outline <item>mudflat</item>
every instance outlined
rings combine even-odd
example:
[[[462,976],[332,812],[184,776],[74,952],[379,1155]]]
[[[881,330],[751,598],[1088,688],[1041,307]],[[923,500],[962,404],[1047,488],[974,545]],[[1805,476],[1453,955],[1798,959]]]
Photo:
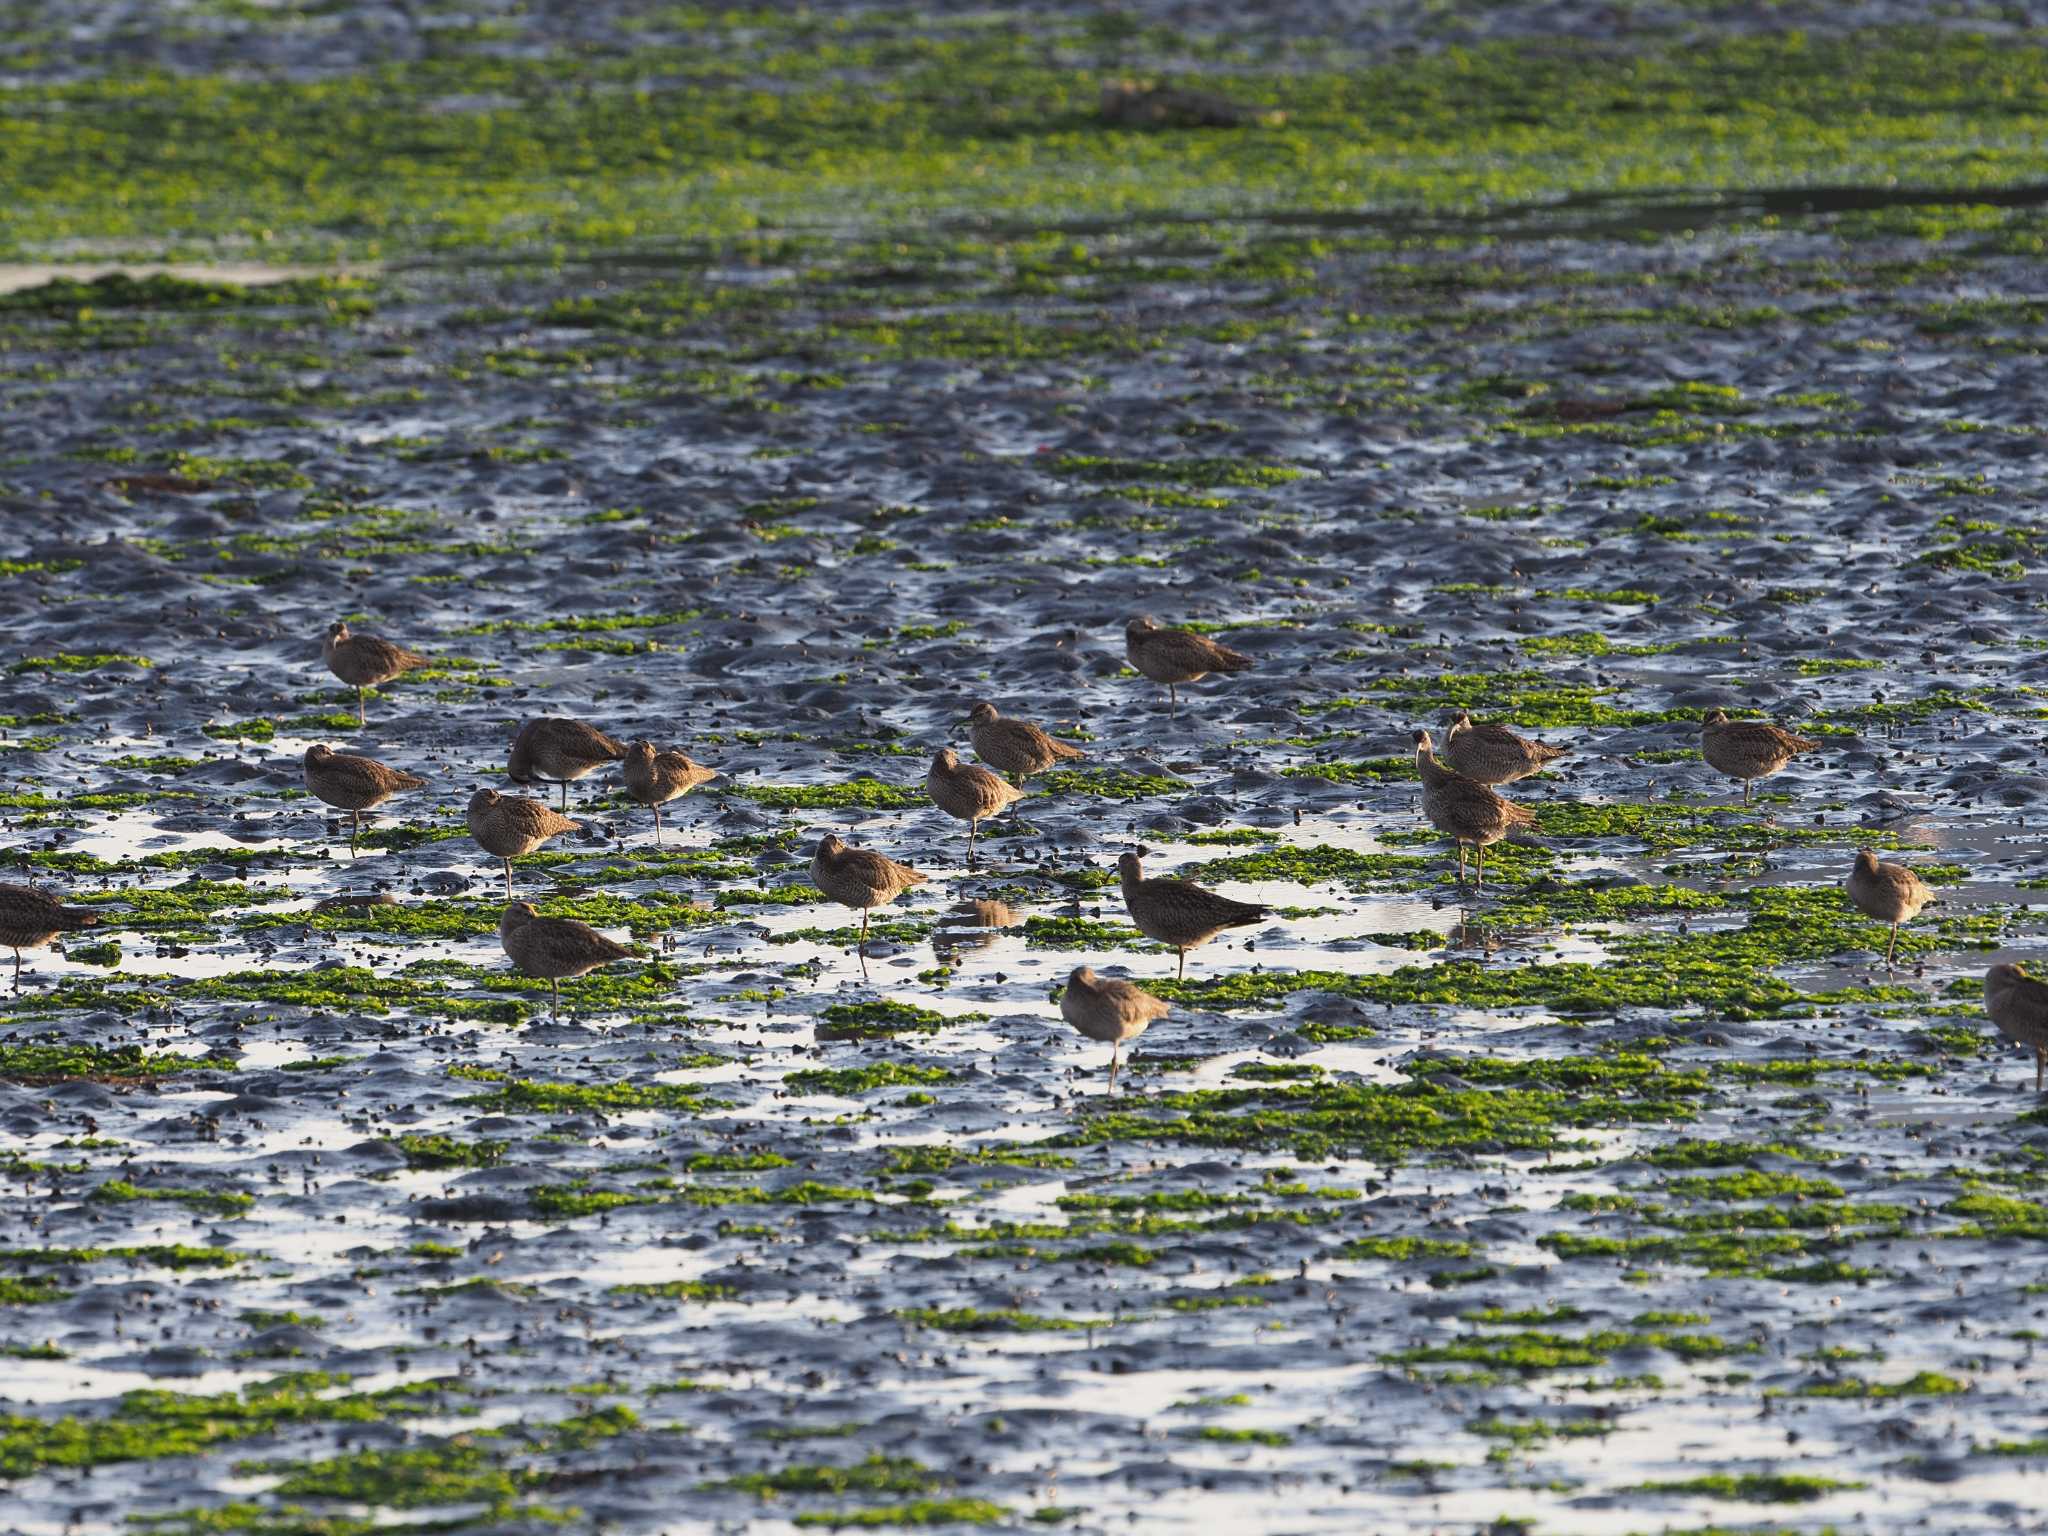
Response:
[[[2037,1469],[2041,1121],[2030,1069],[1982,1015],[1982,972],[2037,945],[2048,876],[2042,337],[2048,82],[2035,7],[1864,10],[1639,6],[1623,38],[1595,6],[1267,8],[1259,23],[1150,0],[1108,20],[1076,11],[747,14],[596,4],[432,26],[403,12],[212,7],[68,46],[62,5],[0,52],[1,261],[65,267],[0,287],[0,862],[99,917],[1,992],[0,1463],[9,1522],[275,1535],[416,1518],[450,1530],[900,1527],[1354,1531],[2009,1528]],[[668,806],[666,847],[610,769],[574,786],[574,831],[519,861],[518,896],[636,947],[551,996],[500,951],[504,874],[464,825],[523,721],[554,715],[688,752],[722,776]],[[1483,893],[1421,816],[1411,737],[1465,712],[1572,750],[1510,791],[1537,826],[1489,849]],[[977,698],[1085,748],[967,842],[923,782]],[[1120,853],[1272,913],[1175,961],[1128,926],[1114,872]],[[1058,989],[1080,964],[1168,1000],[1105,1093],[1106,1052],[1061,1022]],[[826,832],[932,877],[859,925],[807,884]],[[1254,662],[1166,696],[1125,660],[1137,615],[1213,635]],[[1742,798],[1698,753],[1713,708],[1820,741]],[[301,780],[317,742],[426,779],[349,829]],[[1940,899],[1888,940],[1842,893],[1858,848],[1910,864]],[[1104,85],[1166,77],[1244,104],[1230,127],[1106,120]],[[319,648],[337,618],[430,657],[357,710]]]

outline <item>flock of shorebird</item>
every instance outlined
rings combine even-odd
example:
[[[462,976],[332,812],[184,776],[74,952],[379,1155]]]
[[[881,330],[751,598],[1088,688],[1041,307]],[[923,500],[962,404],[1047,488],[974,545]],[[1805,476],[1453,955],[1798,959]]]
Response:
[[[499,925],[502,949],[521,974],[548,981],[558,1009],[561,983],[632,953],[581,921],[540,915],[530,903],[513,900],[513,862],[581,825],[566,815],[569,784],[616,762],[630,798],[653,810],[658,844],[663,806],[719,775],[687,755],[643,740],[625,743],[580,720],[550,716],[525,722],[510,746],[506,776],[520,786],[554,782],[561,790],[562,812],[532,798],[479,787],[467,804],[472,839],[502,863],[508,900]],[[1447,730],[1443,763],[1427,729],[1413,732],[1424,818],[1457,845],[1461,886],[1470,849],[1482,888],[1486,848],[1536,824],[1534,813],[1500,795],[1496,787],[1537,773],[1568,751],[1460,713]],[[1003,716],[988,702],[976,702],[963,721],[982,766],[963,762],[951,747],[938,749],[927,773],[927,795],[940,810],[968,824],[968,868],[973,869],[980,822],[1015,805],[1029,777],[1085,754],[1028,721]],[[1227,897],[1189,881],[1146,876],[1136,852],[1124,852],[1117,861],[1121,892],[1132,923],[1143,935],[1178,951],[1177,977],[1184,977],[1187,953],[1227,930],[1261,922],[1269,908]],[[861,913],[858,949],[865,977],[870,914],[930,878],[907,864],[826,833],[812,854],[811,880],[826,898]],[[1061,998],[1062,1015],[1082,1036],[1112,1046],[1108,1081],[1113,1092],[1121,1047],[1169,1011],[1169,1004],[1128,981],[1101,977],[1085,964],[1071,971]],[[1167,688],[1172,715],[1180,685],[1251,668],[1253,659],[1203,634],[1138,618],[1126,626],[1127,659],[1141,675]],[[1701,754],[1710,767],[1742,783],[1748,804],[1755,784],[1821,744],[1766,722],[1731,719],[1717,708],[1701,721]],[[371,758],[314,745],[304,753],[304,784],[322,802],[349,813],[353,853],[364,813],[427,780]],[[2001,1032],[2035,1051],[2038,1093],[2048,1072],[2048,980],[2034,979],[2018,964],[2000,964],[1985,976],[1986,1010]],[[1891,927],[1885,965],[1893,965],[1899,929],[1935,898],[1913,870],[1860,851],[1846,882],[1847,897],[1863,913]],[[359,725],[365,721],[365,693],[430,662],[418,652],[336,622],[322,644],[327,668],[357,691]],[[15,950],[15,986],[20,984],[21,952],[96,923],[89,909],[70,908],[32,887],[0,884],[0,944]]]

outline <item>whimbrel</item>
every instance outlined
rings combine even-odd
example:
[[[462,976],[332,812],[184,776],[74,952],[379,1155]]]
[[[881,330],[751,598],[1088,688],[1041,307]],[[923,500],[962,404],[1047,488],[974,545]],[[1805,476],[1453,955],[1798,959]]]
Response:
[[[467,821],[472,837],[487,852],[503,859],[508,899],[512,892],[512,859],[531,853],[548,841],[565,832],[580,830],[581,825],[532,798],[506,795],[494,789],[480,788],[473,793],[467,806]]]
[[[560,1011],[559,979],[579,976],[610,962],[631,956],[632,951],[579,920],[540,916],[529,902],[510,902],[500,919],[501,946],[516,968],[528,977],[550,980],[555,1013]]]
[[[358,725],[365,723],[365,689],[381,685],[430,662],[430,658],[380,637],[353,633],[345,622],[338,621],[331,625],[322,647],[323,658],[330,671],[342,681],[355,687],[358,694]]]
[[[351,818],[351,853],[356,852],[361,813],[380,804],[400,792],[425,785],[426,780],[409,772],[398,770],[369,757],[333,751],[325,745],[313,745],[305,751],[303,763],[304,782],[308,790],[324,803],[349,811]]]
[[[1446,755],[1450,768],[1479,784],[1491,786],[1512,782],[1540,771],[1548,763],[1567,754],[1569,750],[1526,738],[1499,724],[1474,724],[1467,712],[1460,712],[1450,726],[1446,740]]]
[[[628,792],[634,800],[653,809],[658,846],[662,835],[661,805],[686,794],[692,789],[719,777],[718,773],[694,761],[686,752],[658,749],[648,740],[638,740],[628,746],[620,768]]]
[[[1071,972],[1061,1000],[1062,1017],[1087,1039],[1112,1044],[1108,1089],[1113,1094],[1121,1044],[1142,1034],[1151,1022],[1168,1014],[1170,1005],[1128,981],[1098,977],[1090,967],[1080,965]]]
[[[2036,1060],[2036,1094],[2043,1090],[2044,1073],[2048,1073],[2048,982],[2029,976],[2020,962],[1994,965],[1985,974],[1984,989],[1986,1012],[2003,1035],[2034,1050]]]
[[[865,947],[871,909],[890,903],[904,891],[927,882],[928,876],[885,855],[847,845],[837,834],[827,834],[819,841],[811,866],[812,883],[831,901],[862,911],[859,950],[864,977],[867,973]]]
[[[1082,758],[1085,754],[1080,748],[1054,738],[1037,725],[1023,719],[1001,716],[992,704],[984,701],[974,703],[967,717],[973,749],[982,762],[1019,783],[1063,761]]]
[[[985,768],[962,763],[951,748],[941,748],[936,754],[927,775],[927,792],[934,804],[951,816],[968,821],[970,828],[968,867],[973,868],[979,820],[998,814],[1023,796],[1023,792]]]
[[[1236,673],[1254,666],[1253,658],[1192,631],[1163,628],[1148,616],[1130,620],[1126,629],[1127,655],[1132,665],[1144,676],[1169,688],[1170,716],[1177,710],[1177,685],[1197,681],[1212,673]]]
[[[1724,710],[1714,709],[1703,718],[1701,730],[1702,754],[1708,764],[1723,774],[1743,781],[1745,805],[1752,802],[1753,781],[1780,771],[1800,753],[1819,750],[1821,743],[1796,735],[1768,722],[1730,719]]]
[[[87,909],[64,906],[54,898],[31,887],[14,884],[0,884],[0,944],[14,950],[14,986],[18,991],[20,984],[22,950],[44,947],[60,934],[97,926],[99,916]]]
[[[582,778],[606,764],[624,759],[627,747],[590,724],[564,717],[544,717],[526,722],[511,745],[508,760],[508,776],[517,784],[525,785],[539,781],[559,782],[562,793],[562,808],[566,811],[568,782]]]
[[[1413,735],[1418,769],[1422,779],[1422,811],[1432,826],[1457,842],[1460,885],[1464,883],[1467,846],[1477,849],[1477,884],[1483,888],[1484,849],[1517,829],[1533,825],[1536,819],[1531,811],[1505,799],[1489,787],[1443,766],[1435,757],[1430,732],[1418,729]]]
[[[1128,851],[1120,856],[1118,864],[1122,895],[1133,924],[1148,937],[1175,948],[1179,954],[1178,977],[1184,978],[1186,953],[1229,928],[1249,925],[1265,919],[1269,909],[1263,904],[1240,902],[1184,880],[1145,877],[1138,855]]]
[[[1880,861],[1872,850],[1860,850],[1845,886],[1851,902],[1867,916],[1890,925],[1891,932],[1885,958],[1888,970],[1892,969],[1899,926],[1917,915],[1934,897],[1934,893],[1909,867],[1896,863]]]

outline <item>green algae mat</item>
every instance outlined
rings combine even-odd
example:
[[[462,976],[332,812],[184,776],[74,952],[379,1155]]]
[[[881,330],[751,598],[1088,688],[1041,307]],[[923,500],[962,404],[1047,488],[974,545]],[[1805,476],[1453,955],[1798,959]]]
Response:
[[[2037,1410],[2048,1108],[1981,1010],[1984,969],[2042,944],[2048,872],[2048,404],[2040,380],[2048,13],[1639,1],[1626,14],[1512,3],[1231,19],[1163,0],[1110,12],[194,3],[121,18],[0,0],[0,595],[0,866],[96,913],[0,1001],[0,1486],[15,1524],[184,1536],[720,1529],[1479,1531],[1574,1535],[2010,1529],[2048,1448]],[[501,953],[502,874],[463,823],[522,721],[547,714],[686,748],[723,775],[653,819],[606,773],[571,788],[579,830],[518,863],[519,897],[630,942],[634,957],[547,991]],[[1537,818],[1470,889],[1421,813],[1410,735],[1468,710],[1570,750],[1509,792]],[[982,831],[977,868],[923,778],[980,698],[1085,750]],[[1129,924],[1113,871],[1123,850],[1272,911],[1176,963]],[[1107,1094],[1107,1053],[1060,1023],[1058,988],[1085,963],[1171,1001]],[[874,918],[864,979],[853,918],[810,885],[810,850],[827,831],[932,876]],[[1748,805],[1699,758],[1699,719],[1718,707],[1819,740]],[[1165,697],[1126,664],[1123,626],[1140,613],[1219,636],[1255,665]],[[425,777],[349,843],[300,770],[318,741]],[[1912,865],[1940,897],[1900,934],[1898,968],[1841,886],[1862,847]],[[432,658],[356,706],[319,657],[335,618]]]

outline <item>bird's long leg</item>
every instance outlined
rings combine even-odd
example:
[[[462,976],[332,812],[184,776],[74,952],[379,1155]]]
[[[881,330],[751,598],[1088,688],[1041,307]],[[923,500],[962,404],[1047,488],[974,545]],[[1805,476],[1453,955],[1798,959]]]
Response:
[[[357,851],[357,841],[360,819],[360,811],[351,810],[351,850],[353,856]]]
[[[1484,844],[1479,844],[1476,849],[1475,854],[1477,877],[1477,886],[1482,889],[1484,884]]]
[[[1112,1059],[1110,1064],[1108,1090],[1110,1094],[1114,1094],[1116,1077],[1118,1066],[1118,1055],[1120,1047],[1120,1043],[1113,1042]]]
[[[867,960],[865,946],[869,921],[869,912],[863,908],[858,948],[864,979],[868,976]]]
[[[512,864],[510,857],[505,857],[503,860],[506,889],[508,900],[512,897],[513,890]]]
[[[1888,972],[1892,970],[1898,930],[1898,924],[1894,923],[1891,929],[1891,933],[1886,956],[1886,963]]]
[[[1186,949],[1183,947],[1178,950],[1178,957],[1177,980],[1184,980]]]
[[[568,780],[564,779],[559,782],[561,794],[561,810],[566,814],[567,804],[567,790]]]
[[[1754,781],[1746,779],[1744,781],[1744,802],[1747,806],[1752,803],[1752,796]]]
[[[2048,1071],[2048,1050],[2037,1045],[2036,1049],[2037,1067],[2037,1096],[2042,1092],[2044,1071]],[[17,968],[19,964],[19,954],[17,950]]]
[[[1169,684],[1170,720],[1177,715],[1177,691],[1174,684]]]
[[[558,978],[550,978],[553,1001],[553,1015],[559,1018],[561,1002]]]
[[[976,843],[978,831],[978,819],[970,820],[970,841],[968,853],[968,867],[970,871],[974,869],[976,856]]]
[[[21,953],[19,948],[14,948],[14,979],[13,984],[16,991],[20,990],[21,966]]]
[[[658,847],[662,844],[662,817],[660,804],[657,803],[653,806]]]
[[[1466,845],[1461,841],[1456,844],[1458,855],[1458,883],[1463,887],[1466,877]]]
[[[366,691],[363,686],[358,685],[358,713],[359,727],[366,723],[365,710],[365,695]]]

